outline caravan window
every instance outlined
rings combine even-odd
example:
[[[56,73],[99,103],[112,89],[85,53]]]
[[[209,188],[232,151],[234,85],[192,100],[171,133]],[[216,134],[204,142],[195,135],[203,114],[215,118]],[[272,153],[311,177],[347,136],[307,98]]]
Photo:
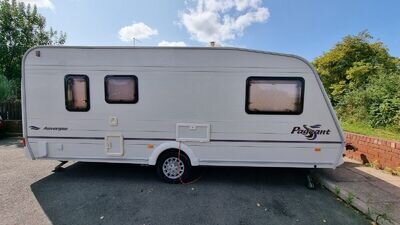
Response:
[[[138,81],[136,76],[130,75],[109,75],[105,77],[105,101],[108,103],[129,103],[133,104],[138,102]]]
[[[250,77],[247,79],[246,94],[246,112],[250,114],[301,114],[303,110],[304,92],[304,79],[297,77]]]
[[[89,88],[89,80],[88,76],[84,75],[66,75],[64,80],[65,84],[65,101],[66,109],[69,111],[89,111],[90,107]]]

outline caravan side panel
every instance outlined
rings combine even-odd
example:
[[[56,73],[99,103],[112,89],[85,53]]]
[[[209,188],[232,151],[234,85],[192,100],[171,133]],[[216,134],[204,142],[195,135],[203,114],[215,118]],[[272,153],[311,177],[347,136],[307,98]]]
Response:
[[[333,110],[319,80],[318,76],[309,64],[301,58],[289,55],[230,48],[158,48],[76,47],[39,47],[29,50],[24,58],[22,95],[23,99],[23,116],[24,136],[27,141],[26,153],[30,158],[88,161],[134,163],[154,165],[159,154],[171,147],[180,148],[190,157],[193,165],[299,167],[315,167],[334,168],[342,163],[341,159],[344,145],[343,135]],[[248,93],[250,78],[273,80],[300,80],[302,96],[302,110],[297,113],[259,113],[249,112]],[[66,106],[67,90],[65,84],[67,75],[84,75],[87,79],[88,101],[90,108],[85,111],[70,111]],[[110,76],[135,77],[133,81],[136,89],[137,101],[118,103],[107,101],[105,79]],[[266,84],[273,88],[275,82]],[[40,51],[40,57],[36,56],[35,51]],[[83,84],[79,88],[87,87]]]

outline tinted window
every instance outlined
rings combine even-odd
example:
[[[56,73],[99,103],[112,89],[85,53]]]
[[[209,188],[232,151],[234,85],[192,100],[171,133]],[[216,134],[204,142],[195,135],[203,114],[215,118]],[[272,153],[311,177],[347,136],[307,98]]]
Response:
[[[105,77],[105,99],[107,103],[136,103],[138,100],[138,86],[137,77],[132,75],[109,75]]]
[[[246,112],[252,114],[301,114],[303,110],[304,78],[286,77],[282,78],[276,77],[251,77],[247,79],[246,96]]]
[[[90,108],[89,85],[89,80],[88,76],[84,75],[66,75],[64,80],[65,84],[65,101],[66,109],[69,111],[88,111]]]

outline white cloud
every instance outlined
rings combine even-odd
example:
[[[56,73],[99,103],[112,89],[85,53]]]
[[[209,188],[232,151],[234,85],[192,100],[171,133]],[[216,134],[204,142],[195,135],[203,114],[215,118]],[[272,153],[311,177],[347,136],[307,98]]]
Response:
[[[138,40],[149,38],[150,36],[157,35],[158,31],[141,22],[137,23],[135,23],[131,25],[127,26],[124,27],[119,30],[119,38],[123,41],[127,42],[132,41],[133,38],[140,39]]]
[[[171,42],[163,40],[164,41],[159,42],[158,45],[159,46],[174,46],[183,47],[187,46],[185,42],[181,41],[177,42]]]
[[[232,40],[239,36],[241,36],[246,28],[254,23],[258,23],[266,21],[270,14],[268,8],[262,7],[262,0],[196,0],[194,6],[189,6],[185,12],[183,12],[180,18],[182,24],[190,34],[192,38],[200,42],[210,43],[208,42],[213,41],[221,43],[228,40]]]
[[[54,6],[51,0],[18,0],[19,2],[23,2],[27,4],[35,5],[39,8],[47,8],[54,9]]]

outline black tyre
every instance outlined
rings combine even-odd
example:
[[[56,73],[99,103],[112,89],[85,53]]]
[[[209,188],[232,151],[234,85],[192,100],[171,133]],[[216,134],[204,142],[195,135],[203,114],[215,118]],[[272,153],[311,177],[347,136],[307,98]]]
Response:
[[[192,167],[191,166],[190,160],[181,150],[180,154],[177,149],[176,151],[169,151],[164,153],[158,158],[156,166],[158,175],[164,182],[171,183],[184,183],[189,181],[191,176]]]

